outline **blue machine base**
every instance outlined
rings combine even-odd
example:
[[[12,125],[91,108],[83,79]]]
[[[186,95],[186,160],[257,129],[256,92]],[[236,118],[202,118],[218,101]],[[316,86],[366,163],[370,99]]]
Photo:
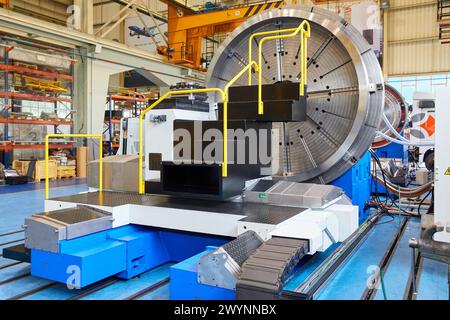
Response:
[[[374,150],[376,154],[379,158],[392,159],[400,159],[403,164],[408,164],[408,152],[407,147],[399,144],[394,143],[390,143],[389,145]],[[385,186],[377,182],[375,187],[375,183],[372,184],[371,189],[372,193],[382,195],[386,195],[387,191]]]
[[[404,146],[396,143],[390,143],[390,144],[384,147],[379,148],[375,149],[375,151],[376,155],[380,158],[397,159],[401,159],[403,164],[408,162],[408,152],[407,147]]]
[[[31,250],[31,275],[70,285],[75,288],[82,288],[109,277],[114,276],[125,279],[129,279],[168,262],[174,262],[179,263],[171,267],[171,293],[174,299],[234,299],[234,291],[197,284],[196,263],[200,257],[211,249],[204,250],[209,246],[221,246],[232,239],[222,237],[165,230],[132,225],[107,230],[71,240],[59,241],[59,253],[53,253],[35,249]],[[367,216],[364,203],[371,197],[370,154],[366,153],[360,161],[332,184],[342,188],[352,200],[353,204],[359,207],[360,221],[366,220]]]
[[[359,207],[359,219],[360,223],[367,219],[368,211],[366,208],[366,203],[371,197],[371,188],[372,180],[370,172],[371,160],[371,156],[368,151],[356,164],[343,175],[331,183],[333,185],[342,188],[348,197],[352,200],[352,204]]]
[[[227,289],[201,284],[198,283],[197,276],[197,263],[201,257],[215,249],[216,247],[209,246],[205,251],[194,256],[175,265],[171,266],[170,271],[170,300],[236,300],[236,292],[233,290]]]
[[[129,225],[70,240],[60,241],[59,253],[54,253],[33,249],[31,253],[31,275],[67,284],[75,288],[82,288],[111,276],[127,279],[132,278],[157,266],[170,262],[179,262],[194,256],[203,251],[208,246],[221,246],[231,239],[221,237],[162,230],[152,228]]]

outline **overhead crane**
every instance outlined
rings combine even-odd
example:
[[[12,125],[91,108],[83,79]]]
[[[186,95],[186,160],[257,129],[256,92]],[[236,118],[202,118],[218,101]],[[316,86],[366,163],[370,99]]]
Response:
[[[280,8],[285,5],[285,0],[277,1],[268,1],[237,6],[230,8],[226,7],[208,12],[200,12],[187,7],[175,1],[169,0],[161,0],[168,5],[168,46],[158,46],[158,53],[167,56],[166,61],[198,70],[206,71],[202,64],[202,52],[203,38],[210,37],[219,34],[227,33],[231,32],[249,18],[266,10]]]

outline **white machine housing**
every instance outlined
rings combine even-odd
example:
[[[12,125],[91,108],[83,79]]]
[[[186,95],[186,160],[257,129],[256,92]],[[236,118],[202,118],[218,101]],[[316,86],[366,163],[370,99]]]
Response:
[[[173,161],[174,137],[174,120],[210,120],[210,112],[205,112],[175,109],[158,109],[151,111],[146,115],[144,125],[144,145],[145,159],[149,159],[148,155],[154,153],[162,153],[161,161]],[[160,180],[160,171],[151,170],[146,162],[144,173],[145,180]],[[159,120],[163,118],[167,119],[164,122]]]
[[[435,134],[436,130],[434,124],[436,120],[436,107],[435,96],[433,93],[415,92],[413,98],[412,110],[410,116],[412,125],[410,131],[410,140],[412,143],[427,144],[433,145],[435,142]],[[427,150],[432,147],[427,146],[419,146],[420,157],[418,161],[423,162],[423,156]]]
[[[114,207],[102,206],[92,206],[111,213],[114,219],[113,228],[132,224],[222,236],[236,237],[249,230],[253,230],[265,241],[275,236],[309,240],[309,254],[326,251],[333,243],[343,241],[351,235],[358,227],[359,208],[353,205],[344,195],[318,208],[298,208],[298,214],[278,224],[245,221],[245,216],[226,213],[171,208],[147,205],[126,204]],[[156,109],[149,112],[146,116],[144,122],[144,153],[146,159],[150,153],[161,153],[161,161],[173,161],[174,124],[174,120],[214,120],[214,112],[206,112],[177,109]],[[128,138],[126,154],[138,154],[139,119],[128,119],[127,133],[121,126],[121,147],[119,151],[123,154],[123,137]],[[53,200],[47,200],[45,209],[49,211],[76,207],[78,203]],[[160,180],[160,171],[150,170],[148,163],[144,163],[144,174],[145,180]]]
[[[120,137],[120,141],[119,148],[117,154],[120,155],[137,155],[139,147],[139,118],[121,118]],[[126,149],[124,151],[125,147],[124,139],[127,139]],[[125,126],[127,127],[125,131]],[[126,122],[128,123],[125,125],[125,123]]]
[[[309,240],[309,255],[327,250],[335,242],[342,242],[358,229],[358,207],[350,204],[344,198],[339,198],[317,209],[303,208],[298,208],[298,214],[278,224],[248,222],[244,220],[245,216],[232,214],[163,207],[159,206],[128,204],[117,206],[90,206],[111,213],[113,218],[113,228],[119,227],[131,224],[206,234],[231,237],[235,237],[250,230],[255,231],[265,242],[273,236]],[[71,208],[75,208],[78,204],[74,202],[70,202],[54,200],[47,200],[45,204],[45,210],[50,211]]]
[[[450,135],[450,88],[437,90],[436,99],[436,122],[435,145],[435,196],[434,217],[436,225],[444,226],[445,231],[435,234],[435,240],[450,243],[450,215],[449,204],[450,176],[450,145],[449,141]]]
[[[161,153],[161,157],[162,161],[173,161],[174,131],[174,120],[211,120],[211,113],[207,112],[178,109],[158,109],[149,111],[146,115],[144,121],[144,154],[146,159],[148,159],[148,155],[154,153],[156,154]],[[123,143],[125,136],[128,140],[126,154],[138,154],[139,148],[139,118],[129,118],[128,123],[127,134],[124,129],[123,120],[121,126],[119,154],[123,154],[124,143]],[[160,180],[160,171],[150,170],[148,163],[144,163],[144,176],[145,180]]]

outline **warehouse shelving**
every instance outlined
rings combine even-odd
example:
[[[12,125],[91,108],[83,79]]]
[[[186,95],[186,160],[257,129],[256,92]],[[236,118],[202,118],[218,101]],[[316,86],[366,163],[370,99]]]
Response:
[[[442,44],[450,44],[450,0],[438,0],[437,7],[437,20],[439,27],[439,38]]]
[[[65,74],[55,73],[49,72],[33,69],[22,67],[14,66],[3,64],[0,63],[0,70],[17,73],[28,75],[32,75],[39,76],[43,78],[52,79],[61,79],[66,80],[73,81],[73,76]]]
[[[114,142],[114,133],[116,126],[120,126],[121,122],[121,119],[114,118],[113,112],[118,110],[123,111],[128,111],[127,117],[138,117],[141,111],[145,109],[148,105],[149,99],[143,94],[124,89],[120,89],[118,94],[110,94],[107,100],[106,113],[105,122],[106,130],[102,133],[107,134],[108,139],[105,139],[104,146],[108,149],[108,153],[111,155],[116,154],[119,144]]]
[[[55,97],[51,97],[33,94],[28,94],[12,92],[0,92],[0,98],[5,98],[7,99],[20,100],[36,101],[41,102],[63,102],[72,103],[72,99]]]
[[[9,119],[0,118],[0,124],[6,124],[4,123],[15,124],[21,124],[42,125],[57,125],[55,126],[64,125],[68,125],[72,126],[74,121],[70,120],[46,120],[38,119],[34,120],[34,119],[29,120],[25,119],[24,120],[20,119]]]
[[[5,151],[23,149],[40,149],[44,150],[46,146],[42,143],[40,144],[36,144],[36,142],[31,143],[23,144],[19,142],[11,143],[13,142],[7,142],[5,143],[0,145],[0,150]],[[71,142],[66,142],[64,143],[57,143],[51,144],[49,145],[49,149],[58,149],[73,148],[75,143]]]
[[[10,38],[3,35],[0,39],[0,48],[3,52],[2,63],[0,63],[0,72],[3,76],[0,92],[0,98],[3,103],[0,107],[0,123],[3,127],[3,135],[0,139],[4,141],[0,145],[0,149],[3,153],[3,163],[8,168],[11,162],[10,154],[13,150],[34,149],[39,150],[44,149],[43,136],[31,142],[22,142],[11,136],[11,126],[52,126],[55,133],[73,131],[73,115],[77,112],[73,106],[74,78],[74,66],[76,62],[65,49],[55,48],[21,39]],[[33,56],[40,57],[52,56],[56,52],[65,63],[63,67],[47,64],[45,59],[34,61],[18,58],[24,56]],[[51,145],[51,149],[60,149],[73,146],[73,143],[56,143]],[[21,54],[13,55],[15,49]]]

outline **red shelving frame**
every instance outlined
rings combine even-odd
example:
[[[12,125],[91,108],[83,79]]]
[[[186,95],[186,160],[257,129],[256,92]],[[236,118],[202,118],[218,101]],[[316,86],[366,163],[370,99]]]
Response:
[[[4,151],[9,150],[9,147],[10,143],[8,142],[2,142],[2,144],[0,144],[0,151]]]
[[[22,144],[13,144],[12,146],[11,144],[11,149],[45,149],[45,145],[43,144],[32,144],[28,145]],[[57,149],[74,148],[72,147],[76,144],[73,142],[69,142],[67,143],[55,144],[51,144],[49,145],[49,149]]]
[[[112,119],[110,122],[109,119],[105,119],[105,124],[109,124],[111,122],[113,124],[120,124],[121,122],[121,120],[116,119]]]
[[[0,70],[12,72],[29,75],[33,75],[43,77],[47,79],[60,79],[64,80],[73,81],[73,76],[64,74],[55,73],[38,70],[22,67],[3,64],[0,64]]]
[[[32,94],[28,94],[13,92],[0,92],[0,98],[4,98],[18,100],[27,100],[31,101],[48,102],[61,102],[72,103],[72,99],[64,98],[52,97],[36,95]]]
[[[10,142],[2,145],[0,145],[0,150],[4,151],[8,151],[17,149],[45,149],[45,145],[43,144],[14,144]],[[75,144],[74,142],[69,142],[67,143],[55,144],[51,144],[49,145],[49,149],[60,149],[73,148]]]
[[[112,95],[111,94],[111,99],[115,101],[128,101],[143,102],[147,102],[150,100],[147,98],[142,98],[130,96]]]
[[[65,121],[45,120],[30,120],[12,119],[8,119],[0,118],[0,124],[8,123],[9,124],[21,124],[42,125],[68,125],[72,126],[73,125],[73,121]]]

